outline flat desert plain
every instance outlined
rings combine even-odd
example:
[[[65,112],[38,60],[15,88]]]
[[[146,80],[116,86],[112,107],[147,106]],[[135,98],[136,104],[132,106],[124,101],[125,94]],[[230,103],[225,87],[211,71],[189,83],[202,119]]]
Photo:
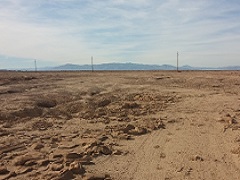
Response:
[[[183,179],[228,180],[240,179],[240,71],[184,71],[180,72],[168,71],[122,71],[88,72],[81,71],[77,72],[0,72],[0,179],[21,180],[57,179],[62,180],[78,179],[99,180],[103,179],[124,180],[179,180]]]

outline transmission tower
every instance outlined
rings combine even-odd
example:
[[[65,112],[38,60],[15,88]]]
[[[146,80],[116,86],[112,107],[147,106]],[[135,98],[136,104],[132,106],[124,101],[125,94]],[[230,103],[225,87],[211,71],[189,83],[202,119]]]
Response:
[[[37,62],[35,58],[34,62],[35,68],[35,72],[37,72]]]
[[[177,71],[179,71],[179,66],[178,68],[179,64],[179,52],[177,50]]]
[[[92,72],[94,71],[93,62],[93,55],[91,58],[91,62]]]

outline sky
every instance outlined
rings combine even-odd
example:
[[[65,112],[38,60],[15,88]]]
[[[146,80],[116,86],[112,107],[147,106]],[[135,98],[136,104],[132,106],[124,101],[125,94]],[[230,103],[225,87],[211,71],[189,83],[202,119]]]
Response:
[[[117,62],[128,62],[146,64],[155,64],[160,65],[165,64],[176,65],[177,50],[179,53],[179,65],[189,65],[197,67],[212,67],[233,66],[240,65],[240,0],[234,0],[119,0],[36,0],[32,1],[26,0],[0,0],[0,69],[25,68],[33,68],[35,58],[39,67],[55,66],[68,63],[79,64],[90,64],[92,55],[95,64]]]

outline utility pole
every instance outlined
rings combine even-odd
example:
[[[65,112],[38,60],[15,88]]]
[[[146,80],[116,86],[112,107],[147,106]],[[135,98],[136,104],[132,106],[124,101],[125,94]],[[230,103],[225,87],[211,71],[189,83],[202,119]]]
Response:
[[[179,68],[178,65],[179,67],[179,62],[178,57],[179,59],[179,54],[177,50],[177,72],[178,70],[179,72]]]
[[[93,55],[91,58],[91,62],[92,72],[94,71],[93,62]]]
[[[37,72],[37,63],[35,58],[34,62],[35,68],[35,72]]]

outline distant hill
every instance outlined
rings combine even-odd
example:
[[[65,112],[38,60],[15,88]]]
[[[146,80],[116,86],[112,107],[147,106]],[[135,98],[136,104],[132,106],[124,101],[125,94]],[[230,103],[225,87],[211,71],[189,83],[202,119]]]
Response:
[[[94,70],[119,70],[176,70],[176,66],[168,65],[167,64],[161,65],[138,64],[136,64],[138,63],[106,63],[102,64],[95,64],[94,66]],[[66,64],[64,65],[53,67],[40,68],[37,70],[44,71],[69,71],[88,70],[92,70],[92,69],[91,65],[84,65],[70,64]],[[201,67],[193,67],[188,65],[184,65],[184,66],[179,67],[179,70],[240,70],[240,66],[218,67],[220,68]],[[32,70],[34,69],[30,69],[28,70]]]
[[[103,64],[97,64],[93,66],[94,68],[94,70],[175,70],[176,68],[176,67],[169,65],[151,65],[145,64],[127,63],[107,63]],[[70,64],[67,64],[59,66],[56,67],[48,68],[48,70],[92,70],[92,66],[90,65],[82,65]]]
[[[240,70],[240,66],[230,66],[226,67],[218,68],[220,70]]]

